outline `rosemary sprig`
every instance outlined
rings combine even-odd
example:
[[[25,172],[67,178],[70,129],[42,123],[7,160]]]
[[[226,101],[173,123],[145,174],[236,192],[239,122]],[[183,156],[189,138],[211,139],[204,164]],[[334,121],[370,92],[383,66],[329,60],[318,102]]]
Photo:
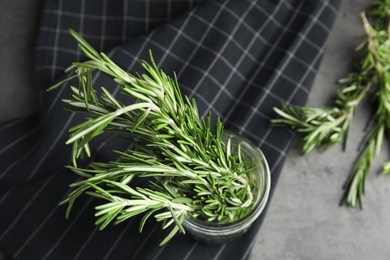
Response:
[[[187,215],[210,222],[226,223],[237,220],[248,213],[254,205],[252,191],[259,186],[250,177],[250,173],[253,168],[253,162],[249,159],[245,159],[240,144],[234,148],[230,139],[224,141],[223,136],[224,129],[221,120],[217,120],[214,130],[211,129],[211,113],[205,119],[199,116],[198,109],[195,101],[182,96],[176,78],[171,78],[156,67],[151,53],[151,65],[143,60],[142,64],[145,74],[134,75],[124,71],[103,53],[99,53],[74,31],[69,31],[78,42],[80,48],[90,60],[83,62],[74,62],[66,71],[74,70],[75,75],[53,86],[50,90],[54,89],[73,79],[78,78],[79,87],[71,86],[72,94],[71,99],[64,100],[72,111],[87,113],[91,118],[69,129],[71,134],[66,144],[72,144],[72,165],[67,167],[83,178],[72,184],[73,190],[62,203],[68,203],[67,218],[76,199],[84,193],[107,202],[96,207],[97,224],[102,229],[112,222],[118,223],[137,215],[143,215],[140,225],[141,232],[148,218],[152,216],[161,223],[163,230],[171,226],[171,231],[161,244],[167,243],[177,232],[185,232],[182,225],[184,219]],[[90,155],[89,141],[106,132],[115,132],[126,135],[135,148],[125,151],[115,151],[120,157],[117,162],[92,162],[89,168],[78,167],[77,160],[84,155]],[[96,69],[112,77],[122,90],[122,94],[134,97],[138,102],[128,105],[123,104],[106,89],[102,87],[100,97],[92,85],[92,74]],[[134,179],[146,179],[148,184],[133,187]]]
[[[370,88],[371,84],[367,82],[367,79],[358,74],[351,74],[346,78],[341,81],[349,84],[338,91],[338,97],[335,102],[336,106],[330,109],[296,106],[287,106],[283,104],[281,109],[275,107],[274,110],[280,117],[272,120],[273,126],[287,126],[299,132],[307,134],[303,139],[304,143],[303,147],[303,151],[306,155],[319,147],[329,148],[342,141],[345,143],[347,134],[352,121],[353,116],[358,105]]]
[[[362,209],[362,197],[364,193],[365,181],[370,169],[374,156],[380,152],[385,132],[390,129],[390,26],[389,22],[390,12],[390,2],[386,0],[374,1],[373,8],[369,13],[374,25],[369,24],[365,11],[360,14],[366,36],[367,37],[356,49],[364,52],[363,58],[359,64],[357,72],[348,74],[346,78],[339,81],[343,86],[338,90],[334,108],[329,109],[282,105],[282,109],[274,108],[275,112],[281,117],[272,120],[273,126],[285,126],[307,135],[303,139],[303,152],[307,154],[317,148],[323,147],[328,148],[342,141],[346,144],[347,134],[357,107],[366,95],[371,94],[377,105],[376,112],[362,146],[362,150],[353,170],[344,187],[346,191],[342,203],[355,207],[358,203]],[[384,173],[390,172],[390,161],[384,164]]]

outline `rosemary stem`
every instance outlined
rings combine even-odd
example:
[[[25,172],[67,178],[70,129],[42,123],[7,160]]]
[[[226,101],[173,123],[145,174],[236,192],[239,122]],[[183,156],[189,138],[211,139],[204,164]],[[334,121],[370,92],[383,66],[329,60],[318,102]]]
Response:
[[[308,153],[317,148],[324,146],[328,148],[342,141],[346,144],[347,136],[356,108],[373,88],[371,95],[376,100],[376,111],[369,131],[366,135],[363,143],[364,147],[358,158],[345,186],[346,190],[343,202],[351,206],[362,205],[362,196],[364,192],[364,184],[372,163],[374,156],[378,154],[381,149],[385,131],[390,129],[390,47],[390,1],[384,0],[379,0],[373,2],[373,8],[368,12],[360,12],[360,17],[365,35],[365,39],[356,49],[363,52],[362,60],[357,64],[357,71],[349,74],[338,82],[346,85],[339,89],[335,107],[327,109],[304,107],[289,107],[283,104],[283,110],[273,109],[282,118],[273,120],[274,126],[288,126],[299,132],[308,133],[303,139],[303,152]],[[390,172],[390,163],[386,163],[384,169],[384,173]]]
[[[211,129],[211,113],[205,118],[200,117],[196,102],[181,95],[176,77],[172,79],[156,67],[151,54],[151,65],[144,61],[142,65],[146,74],[133,74],[126,72],[117,65],[106,55],[98,52],[74,31],[69,30],[81,49],[90,60],[85,62],[74,62],[66,71],[74,70],[76,75],[58,83],[49,89],[54,89],[74,78],[79,79],[79,87],[71,87],[72,99],[64,100],[72,111],[89,113],[90,118],[81,123],[70,128],[71,135],[66,144],[73,143],[71,170],[83,179],[71,185],[74,189],[63,202],[69,204],[67,215],[78,197],[85,194],[108,201],[96,207],[97,224],[103,229],[111,222],[118,223],[134,216],[144,214],[140,226],[141,231],[147,218],[153,215],[157,221],[161,221],[163,229],[174,224],[171,232],[162,243],[166,243],[176,232],[184,232],[182,224],[187,213],[191,212],[191,216],[212,222],[226,223],[239,220],[253,209],[254,199],[252,192],[259,189],[259,182],[251,183],[253,162],[253,158],[244,157],[244,151],[232,151],[230,141],[226,145],[222,137],[224,127],[219,119],[216,124],[215,129]],[[90,156],[89,142],[104,132],[117,132],[135,145],[133,150],[115,151],[121,156],[116,162],[95,162],[90,164],[91,170],[77,167],[77,160],[85,155]],[[92,73],[95,69],[110,76],[122,89],[121,94],[136,98],[136,103],[126,106],[106,89],[102,87],[102,94],[98,97],[93,86]],[[133,188],[130,182],[137,178],[147,178],[149,184]]]

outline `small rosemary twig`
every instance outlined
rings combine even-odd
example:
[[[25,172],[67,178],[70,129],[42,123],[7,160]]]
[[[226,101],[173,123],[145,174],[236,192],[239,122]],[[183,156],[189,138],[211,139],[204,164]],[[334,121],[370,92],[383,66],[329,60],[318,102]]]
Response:
[[[350,74],[339,82],[345,85],[339,90],[334,109],[314,108],[282,105],[282,109],[274,108],[275,112],[281,117],[272,120],[273,126],[286,126],[307,135],[303,138],[303,152],[308,153],[319,147],[329,148],[343,140],[345,145],[347,138],[347,134],[358,105],[370,92],[377,104],[373,125],[365,138],[361,153],[349,178],[345,185],[346,192],[342,202],[354,207],[358,204],[362,208],[362,197],[364,193],[365,181],[370,169],[374,156],[379,153],[382,146],[385,131],[390,130],[390,22],[390,1],[382,0],[374,2],[373,9],[369,13],[374,22],[373,26],[369,23],[365,11],[360,14],[366,36],[366,40],[356,49],[365,51],[364,57],[358,65],[358,71]],[[384,173],[390,172],[390,161],[384,165]]]

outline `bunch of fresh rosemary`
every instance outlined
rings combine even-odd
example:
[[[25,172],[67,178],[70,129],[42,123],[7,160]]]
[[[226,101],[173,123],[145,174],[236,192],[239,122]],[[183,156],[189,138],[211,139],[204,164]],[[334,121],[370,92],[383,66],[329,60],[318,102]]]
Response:
[[[229,138],[226,142],[222,139],[223,129],[221,121],[217,120],[215,130],[211,130],[210,113],[206,119],[199,116],[196,102],[182,97],[176,79],[172,79],[156,67],[151,54],[151,65],[146,62],[141,63],[146,73],[134,75],[124,71],[103,53],[98,53],[77,33],[71,30],[71,34],[78,42],[81,49],[90,60],[83,62],[74,62],[66,71],[76,71],[74,75],[50,88],[54,89],[75,78],[79,80],[79,87],[71,87],[73,94],[71,100],[64,100],[72,111],[87,112],[90,118],[84,122],[71,128],[71,135],[66,144],[73,144],[73,165],[67,167],[83,178],[71,185],[74,189],[63,203],[69,203],[67,217],[76,199],[84,193],[103,200],[102,204],[96,207],[97,224],[103,229],[112,222],[118,223],[137,215],[143,215],[140,224],[140,232],[149,216],[154,216],[156,220],[162,222],[163,229],[172,227],[171,231],[161,244],[165,243],[179,231],[185,233],[182,224],[186,214],[208,222],[225,223],[237,220],[244,216],[252,209],[254,202],[252,191],[259,185],[249,180],[250,172],[253,168],[252,160],[244,159],[240,145],[234,149]],[[117,132],[124,135],[134,143],[134,149],[125,151],[114,151],[120,155],[119,161],[107,162],[92,162],[88,169],[77,167],[77,159],[85,154],[90,155],[89,142],[95,137],[105,132]],[[106,89],[102,88],[102,94],[99,98],[92,86],[92,73],[95,69],[111,76],[116,83],[120,85],[123,94],[136,98],[138,102],[125,106]],[[135,187],[131,185],[136,178],[148,179],[148,185]]]
[[[367,12],[371,21],[371,25],[365,12],[361,13],[366,39],[358,46],[357,50],[363,51],[363,57],[359,64],[357,72],[348,74],[346,78],[339,80],[343,85],[338,91],[338,96],[335,102],[335,107],[330,109],[282,105],[282,109],[274,108],[275,112],[281,117],[272,120],[273,126],[287,126],[306,135],[303,139],[303,152],[306,154],[320,147],[328,148],[342,141],[346,143],[347,136],[356,108],[363,98],[369,94],[373,97],[376,105],[376,112],[369,126],[369,130],[362,144],[361,152],[353,170],[345,185],[346,191],[342,203],[355,207],[358,203],[361,209],[364,192],[365,181],[370,169],[374,156],[380,152],[385,132],[390,129],[390,4],[388,0],[374,1],[372,12]],[[384,164],[384,173],[390,173],[390,161]]]

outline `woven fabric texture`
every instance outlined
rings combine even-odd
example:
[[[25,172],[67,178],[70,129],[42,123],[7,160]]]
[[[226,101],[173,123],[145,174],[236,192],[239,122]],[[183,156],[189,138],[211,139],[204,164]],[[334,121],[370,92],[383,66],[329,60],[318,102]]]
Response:
[[[160,225],[150,221],[141,235],[138,231],[139,217],[99,232],[95,224],[94,207],[98,201],[84,196],[76,204],[69,219],[64,219],[66,207],[57,205],[69,192],[68,185],[78,178],[63,167],[70,163],[70,146],[65,145],[69,128],[82,120],[86,116],[65,111],[61,99],[70,97],[69,86],[49,93],[44,91],[57,81],[70,76],[63,71],[73,61],[85,59],[67,29],[71,28],[79,33],[98,50],[106,53],[123,68],[134,73],[141,72],[140,60],[149,60],[150,49],[158,66],[171,76],[175,70],[182,93],[196,99],[202,116],[211,111],[214,117],[221,117],[226,129],[239,133],[248,138],[263,151],[268,160],[274,189],[294,133],[286,129],[270,128],[270,119],[276,117],[272,109],[282,103],[304,105],[321,60],[334,19],[337,14],[339,0],[264,0],[260,1],[232,0],[196,1],[182,0],[48,0],[44,3],[36,51],[36,73],[41,91],[41,108],[39,113],[0,126],[0,248],[13,258],[20,259],[218,259],[248,259],[265,212],[244,236],[226,244],[208,245],[195,241],[187,235],[178,235],[164,247],[157,246],[168,233],[160,229]],[[101,135],[92,144],[92,160],[101,161],[116,159],[111,149],[126,149],[125,145],[112,135]],[[117,96],[121,96],[118,86],[108,77],[100,73],[96,73],[93,80],[96,87],[104,86]],[[123,101],[132,102],[131,98]]]

